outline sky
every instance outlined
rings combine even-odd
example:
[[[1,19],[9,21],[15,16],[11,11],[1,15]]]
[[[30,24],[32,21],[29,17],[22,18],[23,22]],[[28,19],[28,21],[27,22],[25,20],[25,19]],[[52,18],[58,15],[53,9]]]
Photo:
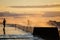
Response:
[[[60,0],[0,0],[0,12],[4,12],[7,11],[12,13],[25,14],[39,14],[43,15],[44,13],[48,11],[52,11],[57,12],[55,11],[60,11]],[[56,5],[59,4],[59,6],[50,7],[46,7],[42,8],[44,7],[36,8],[13,8],[9,6],[40,6],[44,5],[42,6],[47,5]],[[32,17],[33,21],[33,23],[36,18],[34,20]],[[58,17],[58,19],[59,19],[59,18]],[[40,21],[41,20],[39,20],[39,21]],[[38,20],[38,19],[37,19],[37,20]]]
[[[53,7],[41,8],[12,8],[8,6],[36,6],[47,5],[51,5],[60,4],[60,0],[0,0],[0,11],[7,11],[15,13],[38,13],[38,14],[42,13],[43,15],[43,11],[60,11],[60,5],[59,7],[57,6],[58,7]]]
[[[0,5],[11,6],[20,6],[33,5],[44,5],[49,4],[47,5],[52,4],[60,4],[60,0],[0,0]]]

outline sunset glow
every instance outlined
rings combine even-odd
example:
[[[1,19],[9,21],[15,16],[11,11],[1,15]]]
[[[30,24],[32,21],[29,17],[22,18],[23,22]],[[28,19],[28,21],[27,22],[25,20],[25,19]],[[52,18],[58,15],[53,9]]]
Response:
[[[60,0],[54,0],[52,1],[52,0],[46,0],[45,2],[44,0],[0,0],[0,12],[8,12],[12,14],[36,14],[36,15],[29,16],[29,15],[26,16],[24,15],[24,16],[22,16],[22,18],[16,18],[16,19],[13,17],[12,18],[10,17],[5,20],[8,20],[7,23],[17,23],[17,24],[24,24],[27,25],[27,20],[29,19],[31,21],[31,25],[37,25],[38,26],[40,25],[40,22],[48,22],[49,20],[57,20],[57,21],[60,21],[60,18],[55,16],[55,17],[44,17],[42,15],[44,15],[46,12],[59,12],[60,11]],[[33,8],[29,8],[30,7],[24,8],[24,6],[38,6],[36,8],[34,7]],[[10,7],[10,6],[16,6],[16,7]],[[23,6],[23,7],[19,7],[19,6]],[[39,6],[42,6],[42,7],[39,7]],[[28,16],[30,17],[28,18]],[[13,22],[11,22],[12,20]],[[38,25],[37,25],[38,22]],[[52,19],[52,18],[54,18]],[[59,18],[59,20],[58,19]],[[35,20],[35,19],[37,19]],[[47,6],[48,5],[48,6]],[[55,6],[54,5],[55,5]],[[39,8],[38,7],[39,7]],[[11,19],[10,18],[11,18]],[[14,20],[14,21],[13,21]]]

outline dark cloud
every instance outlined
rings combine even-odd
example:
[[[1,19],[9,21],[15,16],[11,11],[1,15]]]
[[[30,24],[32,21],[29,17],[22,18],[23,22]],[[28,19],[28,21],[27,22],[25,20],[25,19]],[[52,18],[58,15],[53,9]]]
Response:
[[[21,16],[31,16],[40,15],[38,14],[24,14],[20,13],[19,15],[19,13],[15,13],[5,12],[0,12],[0,17],[7,16],[7,17],[10,16],[14,17]]]
[[[52,5],[46,5],[34,6],[10,6],[8,7],[15,8],[44,8],[48,7],[46,8],[51,7],[60,7],[60,4],[56,4]]]
[[[41,16],[45,17],[49,17],[60,16],[60,11],[56,11],[52,12],[53,11],[49,12],[44,12],[46,13]]]

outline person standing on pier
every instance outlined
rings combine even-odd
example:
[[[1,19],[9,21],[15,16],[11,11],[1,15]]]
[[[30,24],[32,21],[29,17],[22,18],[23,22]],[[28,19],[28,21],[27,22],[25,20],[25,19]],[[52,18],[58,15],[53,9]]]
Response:
[[[4,17],[3,22],[3,30],[4,36],[6,33],[5,32],[6,20]]]

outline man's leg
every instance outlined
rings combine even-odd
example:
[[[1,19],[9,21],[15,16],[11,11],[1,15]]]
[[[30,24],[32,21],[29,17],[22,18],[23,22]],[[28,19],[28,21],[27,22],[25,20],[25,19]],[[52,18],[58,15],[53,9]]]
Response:
[[[3,28],[3,32],[5,36],[5,25],[3,25],[4,27]]]

